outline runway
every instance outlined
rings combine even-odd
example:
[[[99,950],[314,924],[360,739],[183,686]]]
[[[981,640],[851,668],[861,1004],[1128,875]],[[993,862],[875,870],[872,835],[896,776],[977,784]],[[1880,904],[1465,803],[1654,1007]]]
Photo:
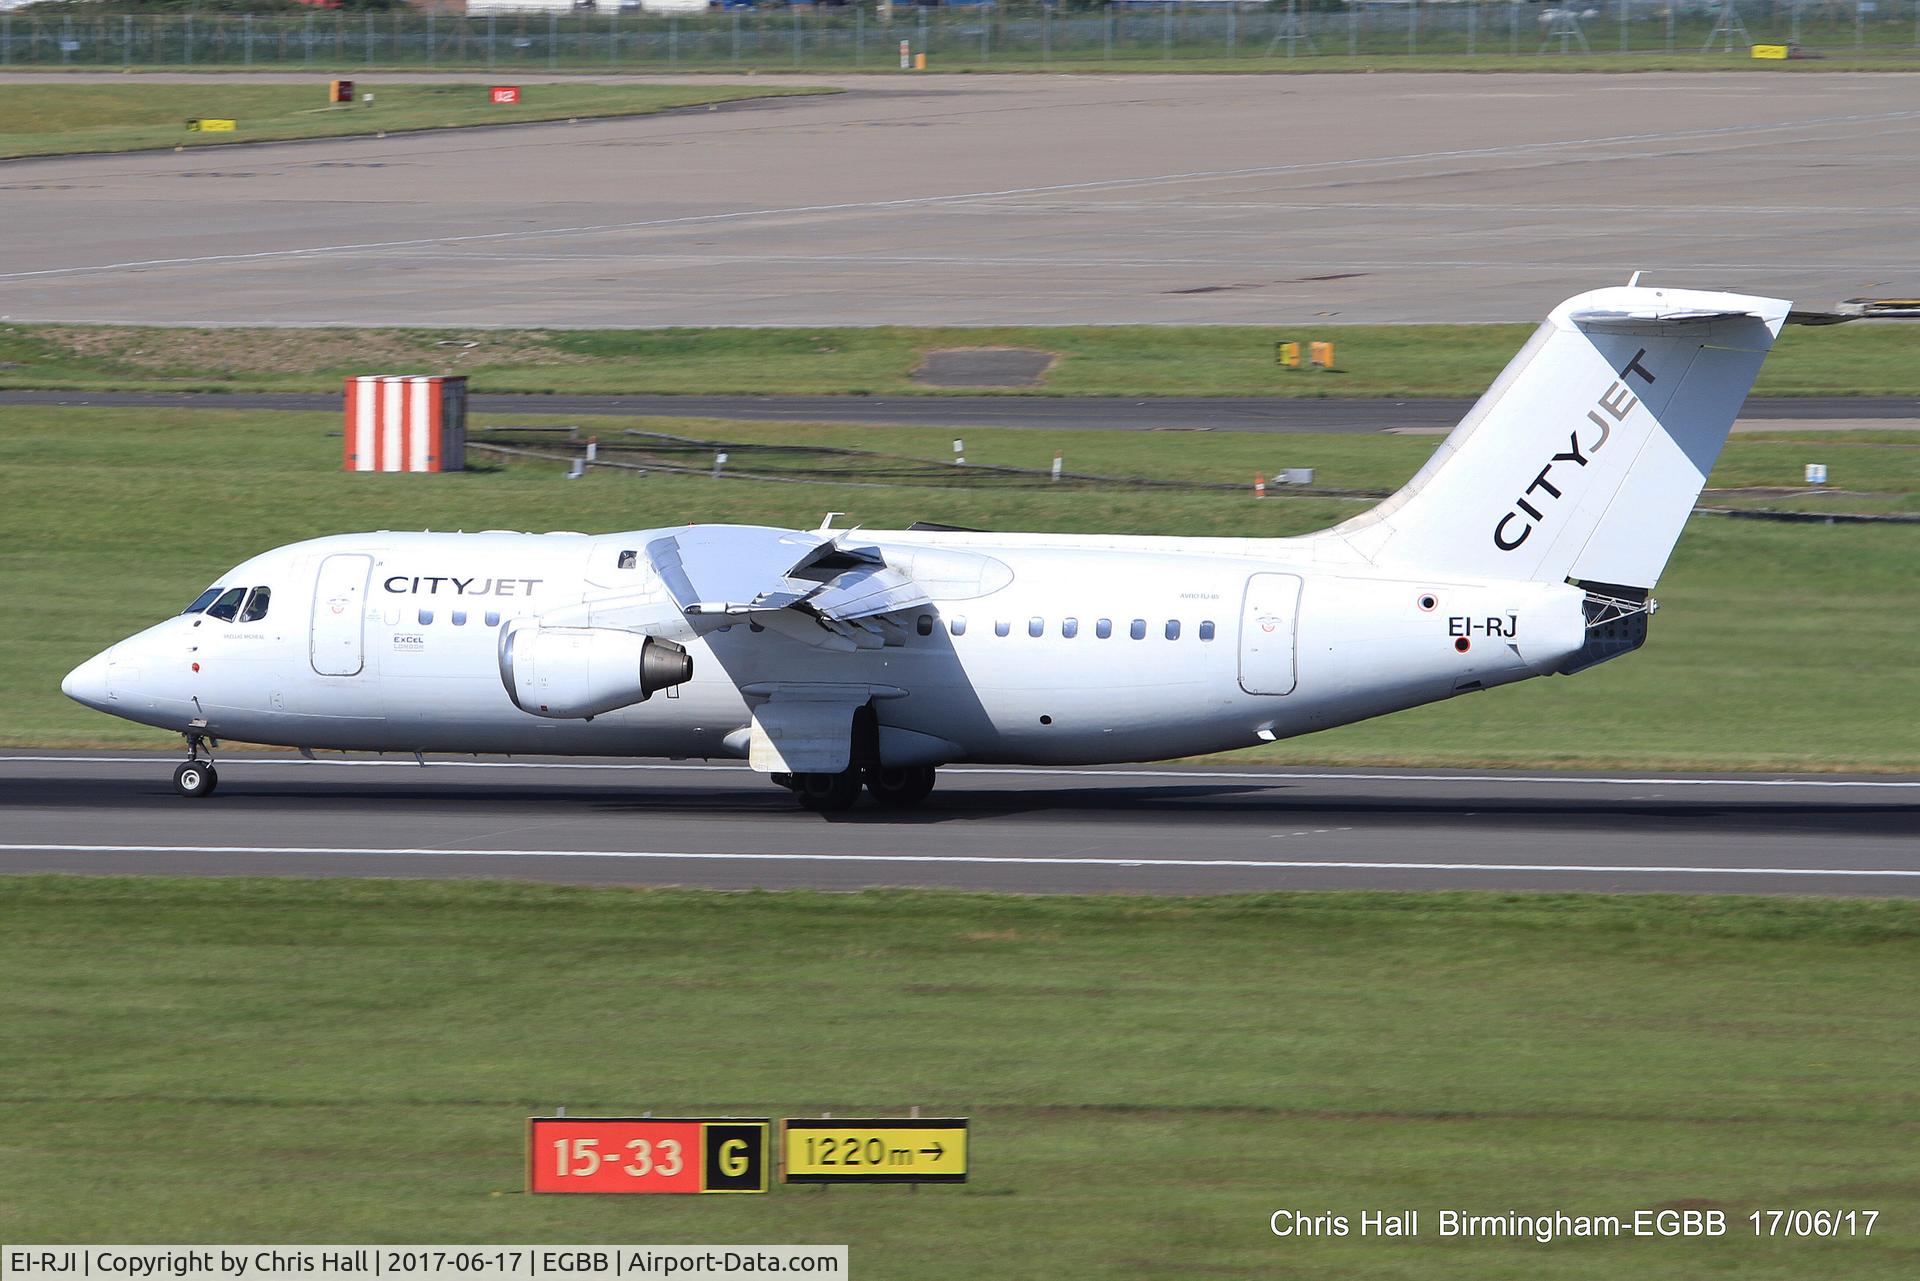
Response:
[[[1676,892],[1920,896],[1920,777],[1720,776],[1142,766],[1057,770],[950,768],[926,808],[900,817],[865,808],[835,818],[802,813],[787,794],[741,766],[531,761],[302,760],[283,756],[225,756],[216,795],[190,802],[171,792],[172,754],[17,753],[0,756],[0,873],[517,878],[574,883],[842,890],[879,886],[933,886],[1009,892],[1204,893],[1318,889]]]
[[[1912,74],[1384,74],[1362,75],[823,77],[847,92],[631,119],[216,149],[14,161],[0,166],[9,230],[0,248],[5,320],[106,323],[532,326],[1256,323],[1536,320],[1563,297],[1647,270],[1649,283],[1751,289],[1820,309],[1848,296],[1920,294],[1920,168],[1910,163],[1920,131]]]
[[[1368,434],[1382,432],[1440,433],[1458,423],[1475,402],[1467,399],[1413,398],[1396,400],[1349,398],[930,396],[550,395],[473,394],[467,402],[472,413],[493,416],[657,416],[924,427],[1077,430],[1194,430],[1294,434]],[[1807,397],[1749,399],[1734,431],[1910,430],[1920,426],[1920,397]],[[139,393],[0,390],[0,404],[75,407],[340,412],[338,393]]]

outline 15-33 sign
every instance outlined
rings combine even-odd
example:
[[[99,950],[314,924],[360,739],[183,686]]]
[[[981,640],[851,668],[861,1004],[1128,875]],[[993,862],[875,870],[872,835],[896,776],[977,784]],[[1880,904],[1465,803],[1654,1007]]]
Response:
[[[810,1119],[790,1118],[782,1121],[782,1182],[791,1183],[878,1182],[911,1183],[965,1182],[968,1168],[968,1121],[964,1118],[926,1118]]]
[[[529,1119],[527,1189],[532,1193],[662,1194],[759,1193],[767,1190],[769,1120],[724,1118],[609,1118],[537,1117]]]

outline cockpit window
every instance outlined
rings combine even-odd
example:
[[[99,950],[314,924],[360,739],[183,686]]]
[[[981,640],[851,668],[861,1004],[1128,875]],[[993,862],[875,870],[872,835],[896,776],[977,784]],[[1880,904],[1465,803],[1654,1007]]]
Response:
[[[183,615],[202,612],[220,596],[222,591],[222,587],[216,586],[210,588],[191,603],[187,608],[182,611]]]
[[[259,586],[254,589],[239,617],[240,622],[254,622],[263,619],[267,614],[270,605],[271,591],[269,587]]]
[[[247,589],[242,586],[226,590],[206,611],[208,616],[224,621],[233,622],[247,593]]]
[[[622,550],[619,554],[617,566],[621,570],[637,568],[637,550]]]

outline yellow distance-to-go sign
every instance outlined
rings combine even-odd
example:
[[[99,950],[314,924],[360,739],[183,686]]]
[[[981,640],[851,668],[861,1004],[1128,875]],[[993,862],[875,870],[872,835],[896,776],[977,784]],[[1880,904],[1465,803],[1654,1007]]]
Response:
[[[206,132],[234,132],[237,128],[237,120],[221,118],[194,118],[186,120],[187,131]]]
[[[787,1118],[781,1128],[782,1181],[788,1183],[964,1183],[968,1175],[968,1118],[881,1118],[811,1119]]]

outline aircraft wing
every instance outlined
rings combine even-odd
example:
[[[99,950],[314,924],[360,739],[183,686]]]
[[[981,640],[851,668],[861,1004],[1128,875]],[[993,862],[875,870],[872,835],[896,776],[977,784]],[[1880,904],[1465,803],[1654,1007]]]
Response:
[[[697,630],[707,630],[746,618],[794,635],[793,622],[812,624],[841,639],[847,648],[877,646],[882,638],[875,621],[886,615],[928,604],[930,597],[909,575],[888,565],[877,547],[861,545],[854,530],[831,534],[758,527],[698,526],[649,543],[647,550],[671,598]]]

